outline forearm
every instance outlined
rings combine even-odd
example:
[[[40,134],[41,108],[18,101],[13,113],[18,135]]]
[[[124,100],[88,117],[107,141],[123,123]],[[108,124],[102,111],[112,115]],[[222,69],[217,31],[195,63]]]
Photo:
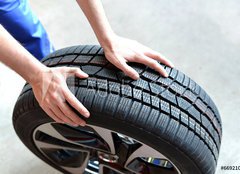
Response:
[[[78,3],[88,20],[95,33],[96,36],[100,44],[104,47],[105,45],[108,46],[109,46],[111,38],[114,36],[114,33],[108,21],[103,8],[102,4],[100,0],[77,0]]]
[[[25,49],[0,25],[0,61],[12,69],[20,75],[27,81],[30,83],[39,72],[46,68],[43,64],[42,64],[36,59]]]

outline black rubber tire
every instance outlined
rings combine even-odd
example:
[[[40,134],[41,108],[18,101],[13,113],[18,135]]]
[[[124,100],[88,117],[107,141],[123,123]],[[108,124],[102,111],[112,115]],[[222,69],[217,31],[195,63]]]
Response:
[[[43,61],[44,64],[51,67],[56,66],[71,66],[78,67],[90,75],[89,79],[83,80],[67,80],[69,87],[73,85],[78,89],[74,92],[75,96],[91,111],[91,117],[87,119],[87,123],[107,128],[127,135],[147,144],[157,150],[158,150],[167,157],[180,169],[183,174],[211,174],[215,173],[220,146],[222,133],[221,121],[218,110],[213,102],[203,89],[187,76],[175,69],[164,66],[169,74],[169,78],[164,78],[152,69],[136,63],[130,63],[132,67],[140,73],[140,80],[134,81],[124,75],[121,71],[117,69],[105,59],[103,49],[99,46],[87,46],[75,46],[62,49],[55,52],[46,57]],[[32,135],[35,128],[39,125],[53,121],[42,110],[35,99],[30,85],[26,84],[21,93],[15,106],[13,116],[13,124],[16,132],[24,144],[34,153],[43,160],[52,166],[63,172],[63,170],[49,161],[38,151],[33,142]],[[100,92],[102,95],[95,95]]]

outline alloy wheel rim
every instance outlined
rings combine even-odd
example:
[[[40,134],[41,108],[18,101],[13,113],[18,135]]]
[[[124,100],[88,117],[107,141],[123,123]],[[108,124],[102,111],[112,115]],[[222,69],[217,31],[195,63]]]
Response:
[[[128,136],[116,132],[108,129],[92,125],[88,125],[84,127],[72,127],[68,125],[52,122],[40,125],[33,131],[33,140],[36,147],[46,158],[59,167],[71,174],[146,174],[151,174],[155,173],[168,174],[181,174],[180,170],[165,156],[160,152],[145,144]]]

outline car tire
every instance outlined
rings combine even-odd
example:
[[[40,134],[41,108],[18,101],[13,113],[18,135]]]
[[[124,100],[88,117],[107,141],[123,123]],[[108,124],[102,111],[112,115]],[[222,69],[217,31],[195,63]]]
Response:
[[[214,103],[205,91],[194,81],[178,70],[162,65],[169,74],[169,77],[165,78],[150,68],[136,63],[129,63],[140,75],[140,80],[132,80],[106,60],[103,49],[99,46],[93,45],[80,45],[66,48],[56,51],[43,59],[43,63],[49,67],[64,66],[79,67],[90,76],[86,79],[68,78],[67,83],[69,88],[78,100],[82,102],[92,115],[87,120],[78,113],[78,116],[86,120],[88,126],[82,127],[73,127],[69,125],[54,122],[40,107],[34,96],[31,86],[27,83],[24,87],[16,103],[13,114],[13,124],[16,132],[21,140],[34,154],[53,167],[64,173],[98,173],[157,174],[161,173],[166,174],[214,174],[217,164],[222,134],[222,126],[219,113]]]

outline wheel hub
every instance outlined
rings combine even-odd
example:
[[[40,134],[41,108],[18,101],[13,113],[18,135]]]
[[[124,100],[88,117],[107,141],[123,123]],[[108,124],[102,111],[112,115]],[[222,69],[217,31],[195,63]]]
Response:
[[[100,159],[108,163],[117,163],[119,158],[117,155],[114,155],[101,152],[98,152],[98,155],[99,159]]]

